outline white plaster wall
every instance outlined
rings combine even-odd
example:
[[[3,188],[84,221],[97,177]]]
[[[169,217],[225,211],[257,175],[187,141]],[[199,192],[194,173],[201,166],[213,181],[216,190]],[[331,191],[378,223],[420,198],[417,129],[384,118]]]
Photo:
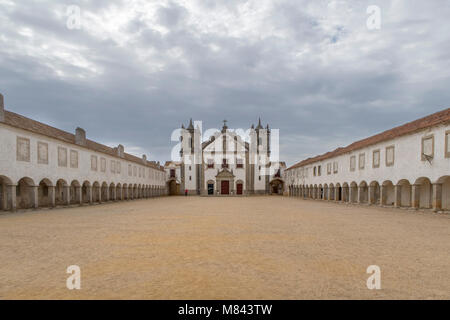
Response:
[[[359,185],[363,180],[370,184],[373,180],[381,183],[385,181],[391,181],[395,186],[401,179],[406,179],[413,185],[418,178],[425,177],[430,179],[432,183],[437,181],[441,177],[450,175],[450,159],[445,157],[445,132],[450,129],[450,125],[433,127],[417,133],[401,137],[378,144],[374,145],[349,153],[312,164],[305,167],[310,173],[306,176],[301,174],[301,168],[297,168],[289,170],[287,177],[290,184],[299,185],[340,184],[355,182]],[[434,134],[435,143],[434,158],[431,164],[426,161],[421,161],[422,143],[422,137],[430,135]],[[391,146],[395,146],[395,164],[391,167],[387,167],[385,160],[386,147]],[[380,168],[372,168],[372,151],[380,148]],[[336,174],[327,175],[327,163],[337,161],[339,165],[339,172]],[[360,153],[366,153],[366,158],[365,169],[360,170],[358,164],[358,157]],[[322,165],[322,175],[313,177],[313,166]],[[356,155],[356,168],[354,172],[350,172],[350,157]]]
[[[142,165],[98,152],[73,144],[66,143],[43,135],[36,134],[1,123],[0,124],[0,174],[10,178],[15,185],[22,177],[28,177],[32,179],[37,186],[43,178],[49,179],[54,185],[59,179],[63,179],[69,184],[76,179],[81,185],[84,181],[88,181],[92,184],[96,181],[100,183],[106,182],[108,186],[112,183],[117,184],[129,184],[161,186],[165,186],[165,175],[163,171]],[[17,136],[30,139],[30,162],[16,161]],[[37,145],[38,141],[48,143],[48,164],[38,164],[37,157]],[[68,160],[67,161],[67,167],[58,167],[58,147],[63,147],[67,149]],[[145,177],[140,177],[137,170],[137,176],[128,176],[128,164],[138,167],[145,168]],[[78,153],[78,168],[70,168],[70,150],[76,150]],[[110,160],[119,161],[121,164],[121,173],[111,173]],[[91,155],[96,155],[98,159],[97,167],[97,171],[91,171]],[[102,157],[106,159],[106,172],[100,172],[100,160]]]

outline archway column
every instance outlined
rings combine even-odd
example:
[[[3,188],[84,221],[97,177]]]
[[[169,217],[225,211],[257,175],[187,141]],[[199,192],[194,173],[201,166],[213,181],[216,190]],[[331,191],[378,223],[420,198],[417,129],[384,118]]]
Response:
[[[354,187],[351,187],[350,185],[349,190],[349,202],[352,203],[353,203],[354,195],[354,191],[355,193]]]
[[[442,184],[439,184],[437,183],[432,185],[432,207],[434,211],[438,211],[442,209]]]
[[[395,199],[394,206],[398,208],[399,207],[401,207],[401,185],[398,185],[398,184],[394,186],[394,191]]]
[[[414,184],[413,186],[412,184],[412,193],[411,202],[412,208],[418,209],[420,206],[420,185],[418,185]]]
[[[66,205],[70,205],[70,187],[71,186],[65,185],[63,187],[63,204]]]
[[[48,197],[50,201],[50,207],[54,208],[56,205],[56,196],[55,191],[56,187],[54,186],[48,186]]]
[[[331,201],[332,188],[330,187],[328,187],[327,190],[326,200]]]
[[[39,186],[30,186],[29,188],[31,204],[31,208],[37,209],[38,207],[38,190]]]
[[[116,187],[112,187],[114,188],[110,188],[110,191],[112,192],[111,199],[109,200],[113,201],[116,201],[117,199],[116,191]]]
[[[383,185],[381,185],[380,188],[380,206],[382,206],[386,205],[387,201],[387,186]]]
[[[75,200],[76,204],[82,205],[83,201],[82,200],[82,187],[80,186],[76,186],[74,187],[75,193]]]

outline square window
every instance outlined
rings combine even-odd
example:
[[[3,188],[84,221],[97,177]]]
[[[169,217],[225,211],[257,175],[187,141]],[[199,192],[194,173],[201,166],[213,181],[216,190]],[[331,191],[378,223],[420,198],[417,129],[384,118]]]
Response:
[[[350,159],[350,171],[355,171],[356,167],[356,156],[351,156]]]
[[[17,161],[21,161],[30,162],[30,140],[26,138],[18,137],[17,138],[17,144],[16,157]]]
[[[434,137],[432,134],[431,136],[427,136],[422,138],[422,148],[421,159],[422,161],[431,160],[433,157],[434,159]]]
[[[386,148],[386,166],[392,166],[394,165],[395,157],[395,150],[394,146],[391,146]]]
[[[380,150],[374,150],[373,153],[373,168],[379,168],[380,166]]]
[[[363,153],[359,155],[359,169],[362,170],[365,168],[365,153]]]

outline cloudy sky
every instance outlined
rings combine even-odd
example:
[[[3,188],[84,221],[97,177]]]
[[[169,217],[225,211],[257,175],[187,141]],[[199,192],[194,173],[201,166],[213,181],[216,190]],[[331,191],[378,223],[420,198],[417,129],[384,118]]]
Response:
[[[450,6],[447,0],[425,1],[421,0],[361,1],[240,0],[116,1],[24,1],[0,0],[0,92],[4,95],[7,109],[71,132],[78,126],[86,129],[88,138],[113,146],[122,143],[128,152],[140,155],[146,152],[152,160],[167,161],[174,143],[170,139],[172,131],[191,118],[203,121],[203,128],[218,128],[226,118],[231,128],[248,128],[261,117],[264,123],[280,130],[280,157],[291,164],[306,157],[318,154],[440,110],[450,107]],[[381,11],[380,29],[371,30],[367,27],[368,5],[377,5]],[[75,6],[79,7],[81,19],[77,19]]]

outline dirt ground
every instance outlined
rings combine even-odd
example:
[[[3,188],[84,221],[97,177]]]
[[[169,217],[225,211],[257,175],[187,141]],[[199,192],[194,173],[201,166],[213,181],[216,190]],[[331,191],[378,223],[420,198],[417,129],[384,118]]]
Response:
[[[238,198],[174,197],[114,203],[83,207],[0,214],[0,299],[271,299],[450,299],[450,215],[416,211],[355,206],[275,196]],[[71,264],[81,267],[81,290],[66,289],[67,269]],[[365,283],[370,275],[365,272],[369,265],[378,265],[381,269],[381,290],[368,290]]]

